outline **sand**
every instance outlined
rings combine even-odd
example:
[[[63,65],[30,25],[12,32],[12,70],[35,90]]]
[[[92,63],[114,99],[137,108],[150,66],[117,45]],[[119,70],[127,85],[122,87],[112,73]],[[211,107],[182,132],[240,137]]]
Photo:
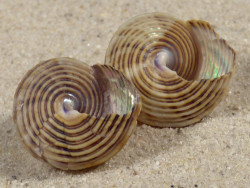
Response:
[[[93,1],[61,0],[46,1],[36,0],[32,1],[24,0],[0,0],[0,7],[0,136],[0,187],[61,187],[140,187],[145,188],[150,187],[230,187],[245,188],[250,187],[250,144],[249,140],[250,132],[250,44],[250,0],[208,0],[204,1],[186,0],[173,1],[169,0],[157,0],[119,1],[115,0]],[[41,61],[56,57],[72,57],[90,64],[103,63],[106,49],[112,36],[120,24],[133,16],[143,13],[156,11],[164,12],[183,20],[194,19],[200,19],[210,22],[215,29],[237,52],[237,69],[231,83],[229,92],[227,96],[210,115],[195,125],[182,129],[158,129],[145,125],[138,126],[126,145],[119,153],[106,163],[96,168],[78,172],[67,172],[58,170],[34,158],[26,151],[21,143],[12,119],[13,95],[20,80],[28,70]]]

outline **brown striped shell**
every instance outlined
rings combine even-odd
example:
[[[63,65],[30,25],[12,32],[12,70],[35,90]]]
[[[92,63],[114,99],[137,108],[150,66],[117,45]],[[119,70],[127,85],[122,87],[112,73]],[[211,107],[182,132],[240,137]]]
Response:
[[[120,72],[109,66],[96,64],[92,66],[70,58],[60,58],[49,60],[41,63],[36,66],[27,73],[20,83],[16,91],[14,102],[13,117],[23,142],[35,157],[40,158],[57,168],[65,170],[79,170],[98,165],[106,161],[118,152],[124,145],[134,130],[137,124],[137,118],[140,112],[141,106],[140,98],[134,86]]]
[[[138,120],[146,124],[159,127],[184,127],[195,123],[199,121],[213,110],[227,92],[229,82],[235,69],[235,52],[226,42],[218,36],[208,23],[204,21],[194,20],[184,22],[160,13],[151,13],[138,16],[121,25],[113,37],[106,52],[105,64],[110,65],[123,72],[129,80],[131,80],[140,93],[142,101],[142,111]]]

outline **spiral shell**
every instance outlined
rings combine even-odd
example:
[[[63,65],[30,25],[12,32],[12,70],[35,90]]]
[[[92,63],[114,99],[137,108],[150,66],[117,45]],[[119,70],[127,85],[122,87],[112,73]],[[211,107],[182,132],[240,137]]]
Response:
[[[97,64],[92,67],[79,61],[69,58],[58,58],[49,60],[41,63],[36,66],[27,73],[20,83],[15,94],[13,114],[13,118],[23,142],[35,157],[40,158],[57,168],[65,170],[79,170],[98,165],[106,161],[118,152],[126,142],[134,130],[137,124],[137,118],[140,112],[141,104],[139,95],[132,83],[125,78],[124,75],[110,66]]]
[[[143,123],[159,127],[184,127],[195,123],[199,121],[213,110],[227,92],[229,82],[235,69],[235,52],[225,41],[219,37],[207,22],[196,20],[184,22],[160,13],[151,13],[138,16],[130,20],[121,26],[112,38],[106,53],[105,64],[110,65],[123,72],[128,79],[132,81],[135,86],[140,92],[142,101],[142,111],[138,119]]]

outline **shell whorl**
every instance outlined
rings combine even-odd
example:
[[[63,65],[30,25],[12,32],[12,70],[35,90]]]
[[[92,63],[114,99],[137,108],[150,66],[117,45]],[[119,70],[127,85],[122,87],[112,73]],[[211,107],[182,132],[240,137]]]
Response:
[[[105,65],[98,65],[91,66],[76,60],[69,58],[59,58],[42,62],[29,71],[21,81],[16,91],[15,96],[13,113],[13,117],[23,142],[36,158],[41,158],[55,167],[64,170],[79,170],[98,165],[106,161],[118,152],[123,146],[134,130],[137,124],[137,118],[140,112],[141,106],[140,98],[134,86],[120,72],[109,66]]]
[[[138,120],[149,125],[160,127],[184,127],[196,123],[212,111],[215,106],[219,103],[228,89],[228,83],[235,69],[235,52],[224,40],[219,37],[207,22],[193,20],[186,22],[181,21],[161,13],[152,13],[138,16],[121,25],[112,38],[106,53],[105,64],[110,65],[123,72],[129,80],[131,80],[140,93],[142,101],[142,110]]]

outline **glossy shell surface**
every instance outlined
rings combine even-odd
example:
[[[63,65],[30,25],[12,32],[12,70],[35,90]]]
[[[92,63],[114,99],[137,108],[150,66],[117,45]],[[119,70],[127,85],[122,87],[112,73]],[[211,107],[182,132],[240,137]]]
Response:
[[[14,102],[13,117],[23,142],[35,157],[42,159],[57,168],[65,170],[79,170],[98,165],[106,161],[118,152],[124,145],[134,130],[137,124],[137,118],[140,112],[141,106],[140,97],[134,86],[126,79],[124,75],[110,66],[98,64],[91,66],[77,60],[69,58],[59,58],[42,62],[29,71],[24,77],[16,90]]]
[[[228,90],[229,82],[235,69],[235,52],[227,43],[227,42],[219,37],[208,23],[204,21],[194,20],[184,22],[161,13],[151,13],[138,16],[128,21],[119,27],[118,31],[114,35],[110,43],[106,53],[105,64],[110,65],[124,73],[129,80],[131,80],[141,95],[142,103],[142,111],[138,120],[143,123],[158,127],[184,127],[195,123],[201,120],[204,116],[208,115],[221,100]]]

